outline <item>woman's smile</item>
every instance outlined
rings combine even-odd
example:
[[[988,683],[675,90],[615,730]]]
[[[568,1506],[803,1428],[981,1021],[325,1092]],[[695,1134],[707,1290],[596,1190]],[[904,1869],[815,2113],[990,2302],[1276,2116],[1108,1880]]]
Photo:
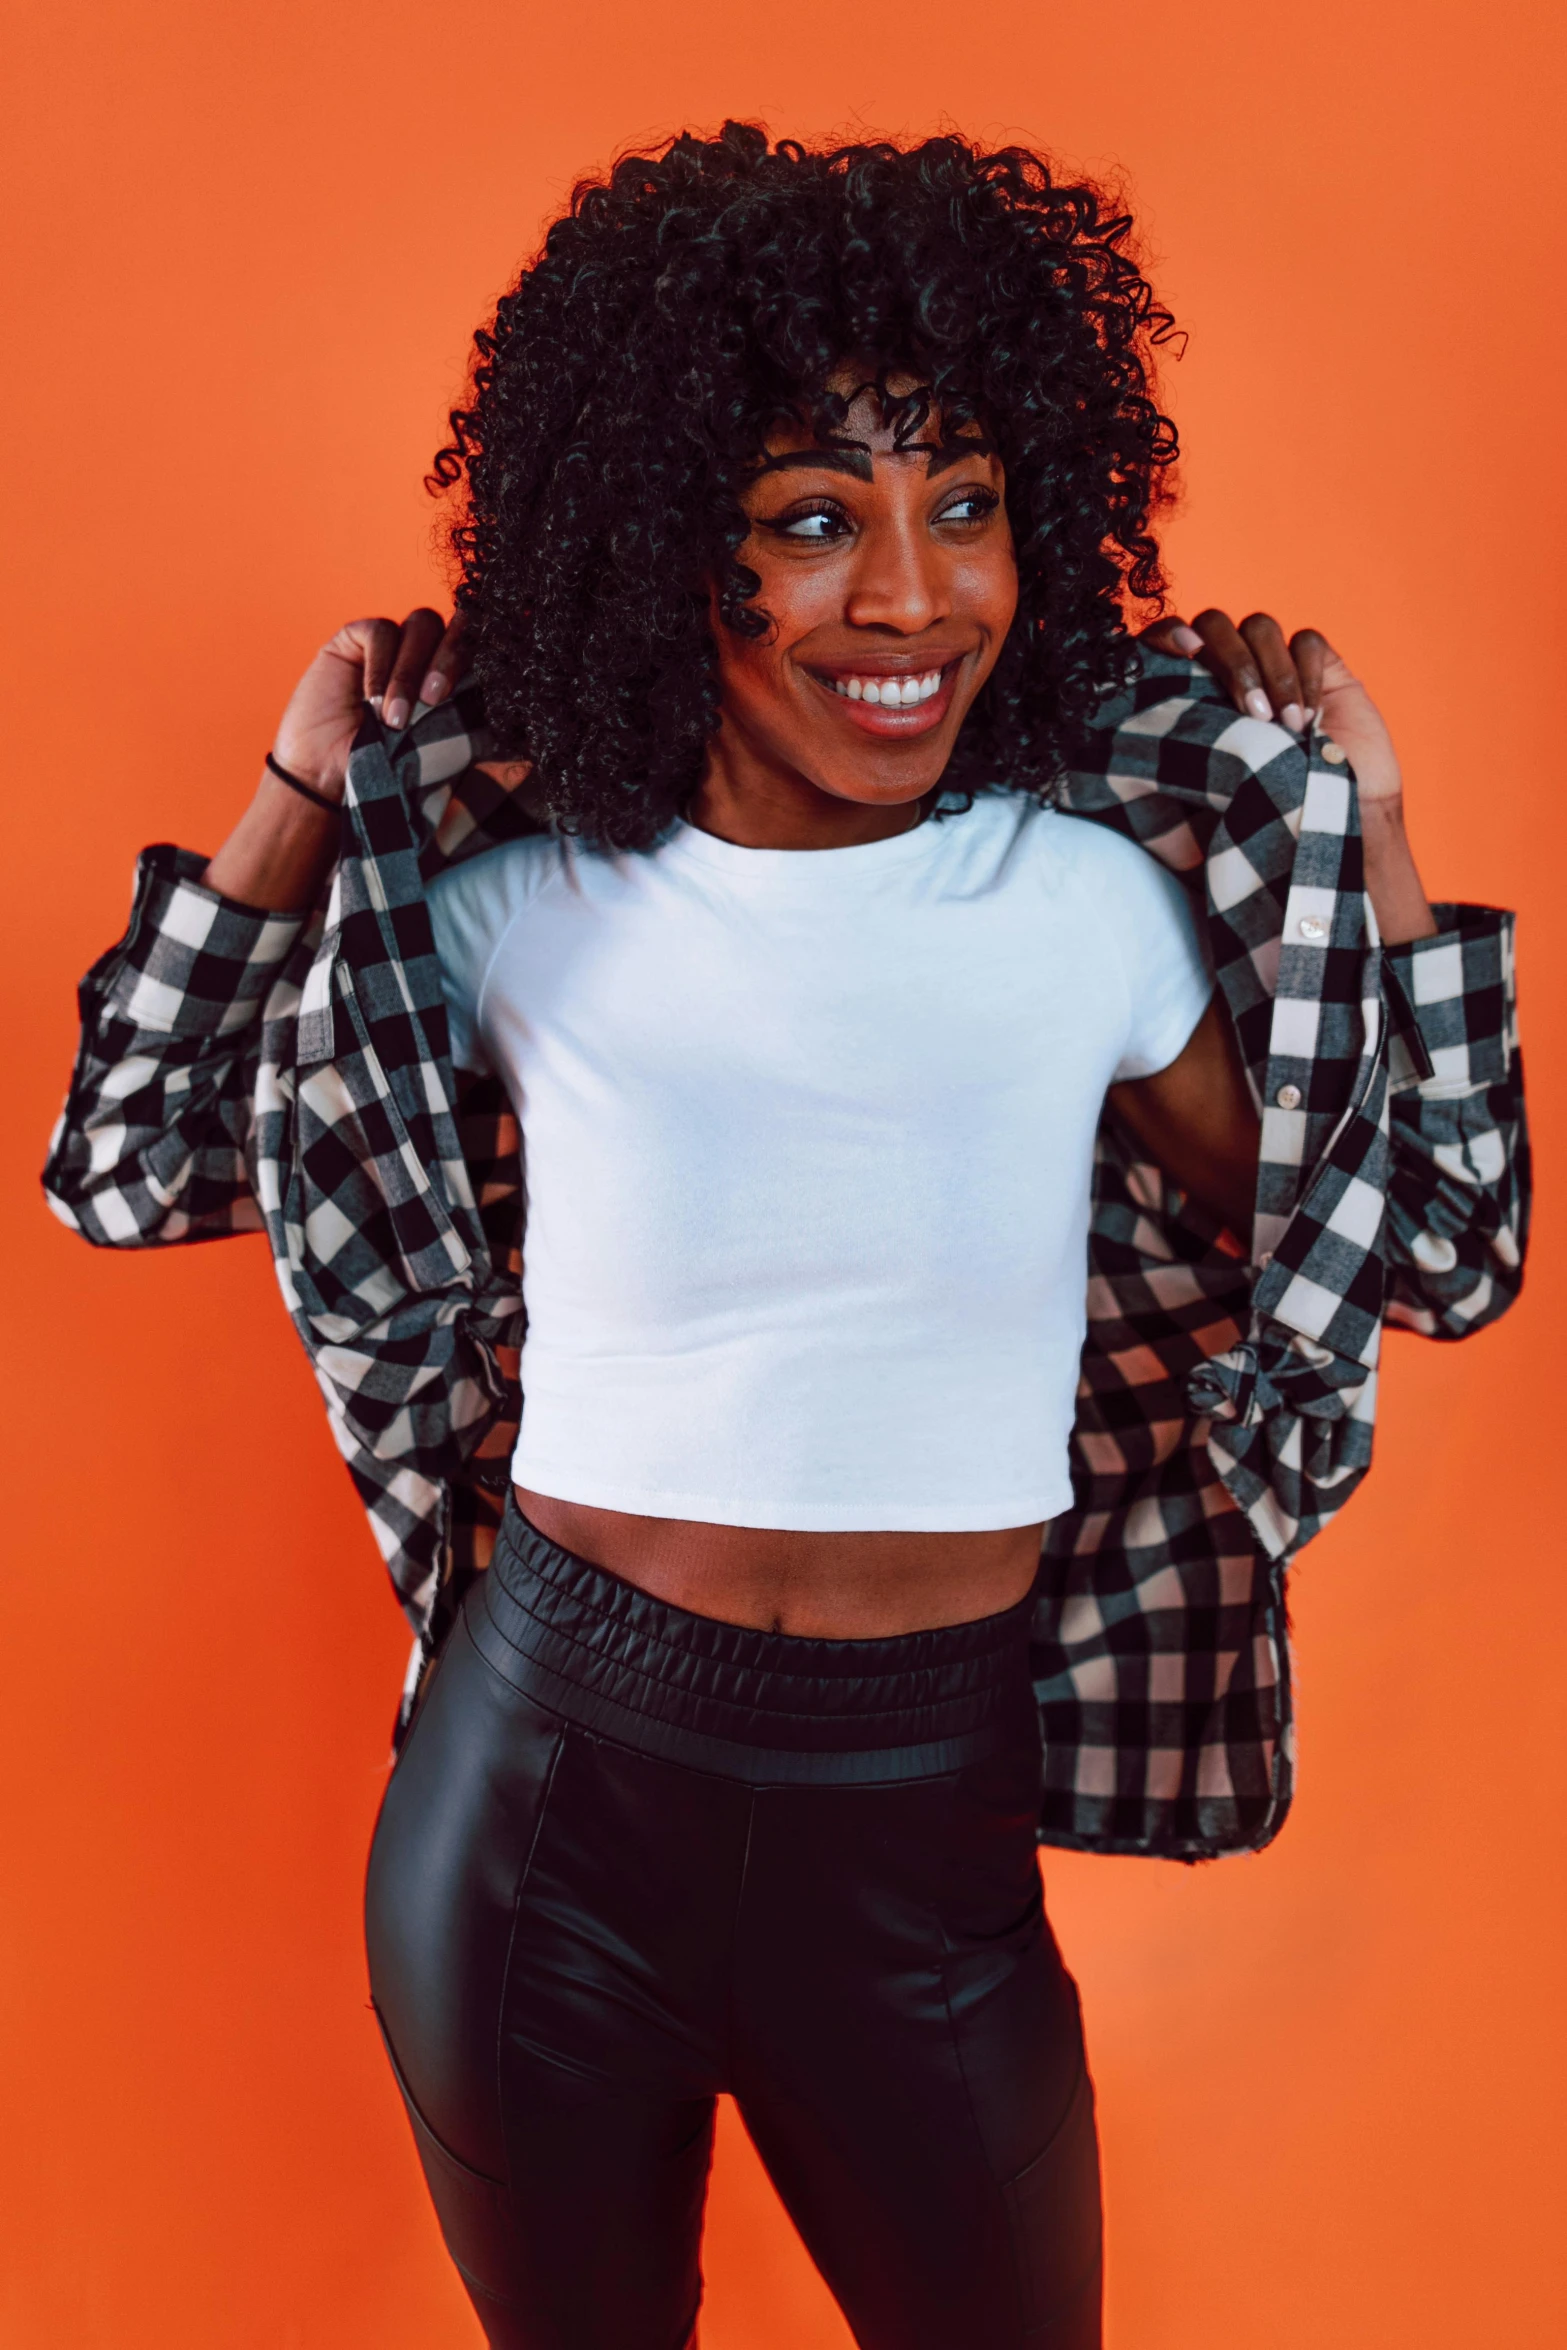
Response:
[[[932,732],[948,717],[963,656],[933,659],[928,655],[895,662],[862,658],[853,668],[828,667],[817,663],[805,664],[805,674],[831,697],[839,717],[862,732],[885,739],[907,738]]]

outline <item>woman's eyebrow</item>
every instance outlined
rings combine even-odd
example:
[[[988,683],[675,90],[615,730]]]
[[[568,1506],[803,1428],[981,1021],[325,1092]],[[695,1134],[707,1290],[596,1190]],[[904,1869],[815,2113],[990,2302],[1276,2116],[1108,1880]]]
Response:
[[[910,450],[925,450],[929,457],[927,475],[931,477],[970,456],[986,457],[995,455],[995,446],[985,435],[962,436],[936,444],[918,442],[909,444]]]
[[[821,469],[842,471],[867,484],[873,480],[871,451],[863,444],[847,445],[837,444],[763,456],[756,469],[757,473],[789,469]],[[900,445],[893,453],[901,455],[926,454],[928,461],[927,472],[930,478],[968,457],[983,457],[995,454],[994,445],[987,437],[975,435],[938,443],[915,441]]]
[[[773,470],[808,468],[843,471],[867,483],[873,480],[870,450],[862,444],[849,446],[816,447],[774,455],[764,455],[757,468],[758,474]]]

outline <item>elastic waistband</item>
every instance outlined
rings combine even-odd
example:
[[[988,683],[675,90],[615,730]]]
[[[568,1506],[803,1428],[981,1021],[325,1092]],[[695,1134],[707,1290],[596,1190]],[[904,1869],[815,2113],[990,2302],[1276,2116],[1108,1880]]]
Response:
[[[873,1783],[935,1777],[966,1766],[1015,1732],[1021,1710],[1030,1711],[1027,1646],[1032,1599],[977,1621],[885,1639],[837,1641],[763,1632],[679,1609],[561,1548],[534,1529],[510,1501],[491,1566],[471,1591],[463,1619],[480,1652],[508,1681],[551,1711],[636,1749],[747,1782]]]

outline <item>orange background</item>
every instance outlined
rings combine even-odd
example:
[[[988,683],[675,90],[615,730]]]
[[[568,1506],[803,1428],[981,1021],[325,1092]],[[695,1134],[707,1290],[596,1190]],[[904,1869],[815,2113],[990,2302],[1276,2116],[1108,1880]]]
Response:
[[[291,679],[338,621],[432,593],[432,512],[418,487],[478,318],[576,175],[632,141],[734,111],[812,134],[846,125],[1019,134],[1128,181],[1162,289],[1192,336],[1166,384],[1190,453],[1172,546],[1179,597],[1323,623],[1364,670],[1395,724],[1430,887],[1518,906],[1544,1212],[1527,1299],[1506,1324],[1457,1351],[1391,1341],[1379,1473],[1296,1579],[1304,1792],[1274,1851],[1206,1870],[1059,1856],[1046,1862],[1053,1913],[1084,1986],[1106,2138],[1112,2350],[1381,2350],[1567,2339],[1561,2292],[1563,1662],[1561,1064],[1562,201],[1567,36],[1553,0],[1324,0],[1316,7],[919,0],[872,11],[607,0],[421,11],[402,1],[55,0],[13,19],[5,505],[16,556],[5,660],[6,1257],[4,1899],[0,1915],[0,2345],[18,2350],[454,2350],[479,2338],[440,2247],[366,2003],[357,1901],[405,1641],[258,1241],[150,1257],[91,1255],[44,1215],[35,1174],[70,1062],[74,977],[122,925],[134,848],[156,837],[212,848],[247,794]],[[732,2123],[713,2188],[706,2350],[804,2350],[848,2341]]]

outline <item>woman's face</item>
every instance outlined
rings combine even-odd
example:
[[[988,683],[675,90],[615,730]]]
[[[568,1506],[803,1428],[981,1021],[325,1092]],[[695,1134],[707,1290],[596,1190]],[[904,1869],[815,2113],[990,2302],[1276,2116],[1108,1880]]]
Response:
[[[999,457],[975,427],[948,438],[934,415],[914,443],[897,450],[874,395],[864,390],[850,407],[840,443],[824,448],[802,424],[776,433],[742,500],[752,527],[738,558],[760,576],[759,605],[775,622],[767,637],[755,642],[717,624],[722,722],[714,756],[739,784],[747,774],[868,806],[896,807],[932,792],[948,763],[963,720],[994,665],[1017,608],[1017,576]]]

